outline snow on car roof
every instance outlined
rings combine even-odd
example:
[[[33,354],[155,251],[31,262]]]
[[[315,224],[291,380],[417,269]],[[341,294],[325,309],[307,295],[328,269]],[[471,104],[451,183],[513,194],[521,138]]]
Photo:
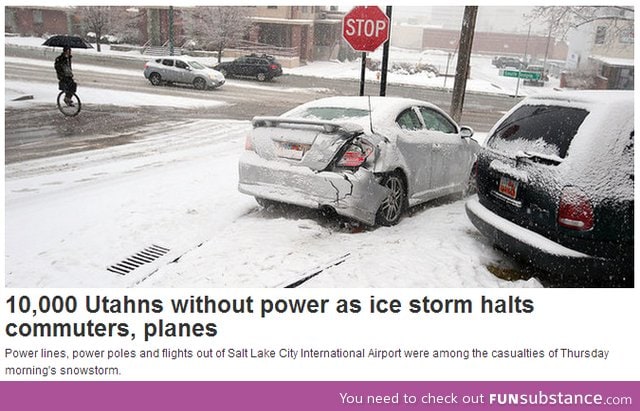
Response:
[[[577,90],[575,91],[569,91],[546,93],[537,94],[537,95],[529,97],[523,101],[529,104],[536,104],[537,100],[545,101],[552,100],[555,102],[559,101],[563,101],[571,103],[575,103],[594,104],[604,108],[610,103],[616,101],[626,102],[633,104],[633,91],[621,90],[595,90],[581,91]],[[608,104],[601,104],[605,102]]]
[[[414,99],[395,97],[365,96],[341,96],[337,97],[329,97],[316,100],[306,103],[302,106],[317,107],[345,107],[358,109],[369,110],[369,103],[370,101],[372,111],[397,111],[415,105],[420,105],[435,106],[431,103]]]
[[[283,114],[283,116],[294,117],[299,113],[311,107],[338,107],[369,111],[370,109],[372,114],[371,121],[377,128],[381,127],[385,128],[395,124],[396,116],[402,111],[416,105],[440,109],[435,105],[428,102],[414,99],[395,97],[367,96],[339,96],[337,97],[329,97],[316,100],[305,103]],[[360,124],[365,130],[370,129],[368,116],[367,118],[354,119],[354,122]],[[448,116],[444,111],[444,116]]]

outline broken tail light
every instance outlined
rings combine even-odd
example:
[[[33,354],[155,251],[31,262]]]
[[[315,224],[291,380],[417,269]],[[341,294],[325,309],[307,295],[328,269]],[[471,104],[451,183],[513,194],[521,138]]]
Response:
[[[594,214],[593,207],[590,200],[584,192],[576,187],[570,186],[564,188],[560,200],[557,220],[559,225],[566,228],[579,231],[587,231],[593,228],[594,224]]]
[[[340,159],[337,163],[337,167],[358,167],[362,165],[369,157],[374,151],[374,147],[370,144],[363,140],[359,140],[351,143]]]
[[[253,144],[252,135],[250,134],[248,134],[245,139],[245,144],[244,146],[245,150],[250,151],[255,151]]]

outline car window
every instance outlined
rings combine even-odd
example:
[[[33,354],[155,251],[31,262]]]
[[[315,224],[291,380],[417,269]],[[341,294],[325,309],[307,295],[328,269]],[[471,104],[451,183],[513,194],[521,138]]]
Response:
[[[163,65],[168,66],[172,66],[174,65],[174,61],[171,59],[163,59],[162,62]]]
[[[586,110],[572,107],[524,105],[519,108],[500,124],[487,141],[487,147],[513,154],[521,151],[532,152],[565,158],[570,145],[580,126],[588,114]]]
[[[422,128],[422,125],[418,116],[416,112],[412,108],[404,111],[397,117],[396,122],[400,128],[408,130],[417,130]]]
[[[189,64],[192,68],[200,70],[201,69],[205,69],[205,67],[203,65],[196,61],[189,61]]]
[[[241,57],[237,59],[234,61],[240,64],[246,64],[248,60],[246,57]]]
[[[439,131],[445,133],[453,134],[457,133],[457,129],[455,125],[440,113],[432,109],[425,107],[419,107],[420,111],[422,115],[426,129],[434,131]]]
[[[367,110],[345,107],[309,107],[301,111],[295,111],[289,114],[291,117],[310,118],[314,118],[322,120],[333,120],[349,118],[361,118],[369,115],[369,111]]]
[[[176,60],[176,67],[178,68],[185,69],[189,66],[186,63],[180,60]]]

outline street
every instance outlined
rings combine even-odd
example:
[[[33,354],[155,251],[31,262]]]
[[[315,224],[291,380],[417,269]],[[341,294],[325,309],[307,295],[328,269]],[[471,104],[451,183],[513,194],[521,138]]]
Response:
[[[63,118],[56,109],[54,99],[48,104],[29,105],[29,111],[5,107],[5,163],[41,157],[55,153],[72,152],[93,147],[128,143],[133,137],[132,129],[154,123],[160,120],[194,118],[250,120],[253,116],[278,115],[306,101],[334,95],[357,95],[359,86],[359,81],[306,77],[286,75],[267,83],[259,83],[252,80],[232,79],[219,89],[206,91],[199,91],[189,87],[177,86],[166,86],[154,87],[143,77],[141,66],[139,72],[132,71],[128,62],[126,69],[102,68],[77,64],[75,69],[81,100],[84,87],[116,91],[152,93],[161,98],[171,99],[177,97],[208,100],[213,99],[226,103],[213,110],[151,106],[126,111],[117,105],[83,99],[82,115],[72,118]],[[518,100],[508,96],[468,93],[465,99],[465,107],[461,124],[468,125],[478,132],[486,132]],[[5,81],[37,82],[44,88],[55,91],[57,84],[51,61],[40,59],[7,57],[5,64]],[[446,110],[450,107],[451,97],[450,92],[405,85],[388,85],[387,95],[414,98],[430,101]],[[366,84],[365,94],[378,95],[379,84]],[[91,144],[77,144],[84,139],[90,140]]]

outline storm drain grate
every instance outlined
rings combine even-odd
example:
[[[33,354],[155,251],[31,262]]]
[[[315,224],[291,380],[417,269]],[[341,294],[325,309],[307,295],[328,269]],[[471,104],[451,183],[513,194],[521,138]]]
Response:
[[[142,266],[150,263],[163,256],[168,253],[171,249],[156,245],[152,245],[116,264],[112,265],[107,268],[108,271],[121,275],[125,275]]]

